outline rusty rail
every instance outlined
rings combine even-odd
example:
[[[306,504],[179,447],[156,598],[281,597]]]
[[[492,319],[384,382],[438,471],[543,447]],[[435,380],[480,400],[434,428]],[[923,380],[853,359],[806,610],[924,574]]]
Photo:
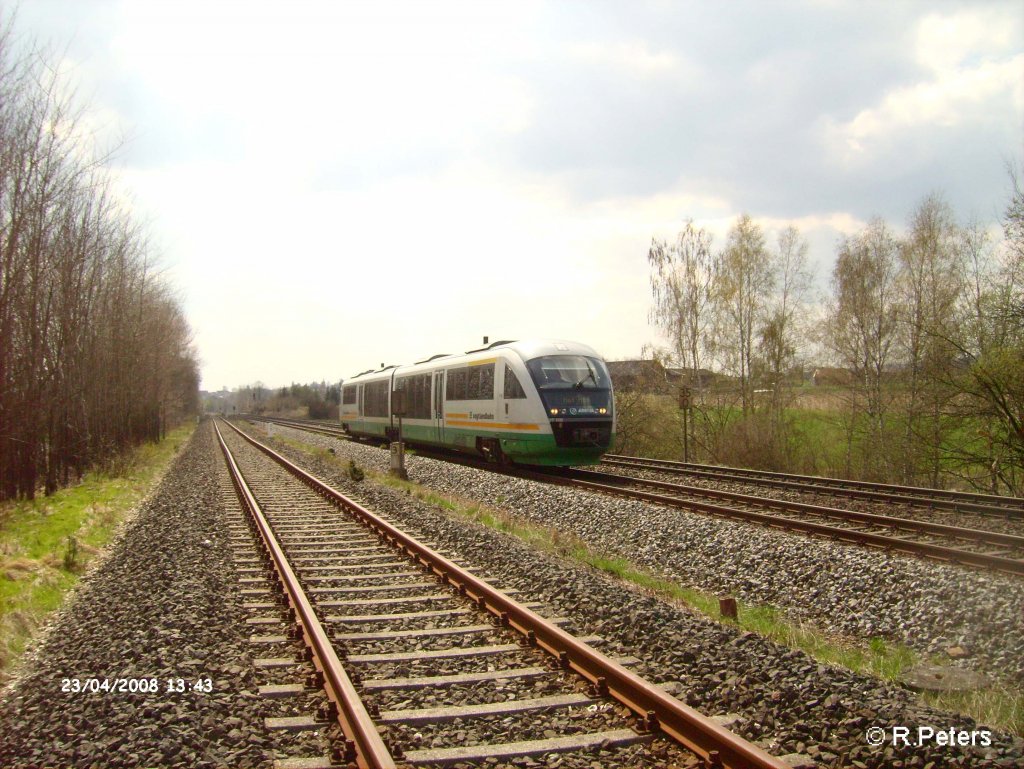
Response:
[[[717,480],[727,480],[803,492],[837,495],[860,499],[907,504],[913,506],[998,516],[1024,517],[1024,498],[978,493],[886,484],[819,476],[792,474],[611,454],[606,454],[601,460],[608,464],[622,466],[637,466]],[[258,417],[252,418],[340,438],[349,437],[339,428],[312,421]]]
[[[574,670],[593,684],[599,692],[606,693],[625,705],[639,717],[647,728],[663,732],[699,756],[710,766],[720,766],[729,769],[785,769],[785,764],[761,749],[716,724],[706,717],[572,636],[423,544],[412,538],[229,423],[244,439],[272,458],[318,493],[354,514],[381,537],[403,551],[456,590],[499,619],[502,624],[520,633],[529,643],[547,651],[565,667]]]
[[[558,471],[542,471],[525,467],[503,468],[464,455],[444,454],[421,450],[420,454],[453,462],[539,481],[575,485],[595,490],[693,510],[734,520],[743,520],[877,548],[891,550],[1018,575],[1024,574],[1024,560],[988,553],[978,553],[947,546],[782,517],[716,504],[623,488],[618,484],[631,482],[688,494],[735,501],[767,508],[790,511],[895,528],[933,536],[942,536],[994,547],[1024,548],[1024,537],[976,529],[968,529],[938,524],[756,496],[597,472],[592,470]],[[296,428],[341,438],[345,437],[341,431],[325,425],[314,425],[295,420],[264,419],[270,422],[287,424]],[[862,491],[854,495],[905,502],[907,498]],[[605,483],[572,476],[582,474],[604,477],[609,481]],[[666,460],[653,460],[651,464],[683,465]],[[640,464],[649,461],[641,458],[620,457]],[[837,488],[825,489],[831,493],[841,490]],[[784,481],[770,485],[785,486]]]
[[[947,525],[896,517],[758,496],[723,490],[706,488],[597,471],[576,469],[567,477],[577,477],[584,481],[593,478],[595,482],[611,485],[618,483],[630,483],[662,489],[670,492],[730,501],[765,508],[873,525],[960,540],[982,545],[1014,548],[1024,550],[1024,536]]]
[[[624,488],[620,485],[596,482],[572,476],[524,471],[516,471],[519,476],[542,481],[559,483],[686,509],[690,509],[720,517],[755,522],[777,528],[792,530],[875,547],[892,550],[1019,575],[1024,574],[1024,560],[983,553],[978,553],[940,545],[833,526],[688,499],[634,489]],[[614,476],[637,483],[659,484],[641,479],[628,479],[623,476]]]
[[[215,421],[214,426],[234,484],[243,505],[250,514],[285,593],[291,612],[297,619],[307,648],[311,651],[313,664],[323,679],[323,687],[336,712],[337,721],[350,745],[346,745],[346,759],[354,758],[360,769],[393,769],[396,765],[380,736],[339,659],[261,509],[240,471]]]
[[[894,502],[916,506],[982,514],[1018,517],[1024,516],[1024,499],[1016,497],[858,481],[828,477],[784,473],[610,454],[606,454],[601,460],[607,464],[655,469],[717,480],[727,480],[806,492],[830,494],[877,501]]]

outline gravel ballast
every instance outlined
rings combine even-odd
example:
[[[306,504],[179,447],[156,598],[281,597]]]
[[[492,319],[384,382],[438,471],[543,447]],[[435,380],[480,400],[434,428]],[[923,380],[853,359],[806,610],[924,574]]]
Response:
[[[203,424],[181,452],[157,488],[143,504],[101,564],[84,578],[69,605],[56,617],[47,636],[0,703],[0,767],[270,766],[272,758],[263,726],[265,703],[259,696],[223,522],[224,514],[217,485],[218,457],[209,424]],[[157,692],[63,691],[74,687],[93,688],[93,681],[148,680],[157,679]],[[167,692],[168,680],[181,678],[185,687],[209,678],[213,692]]]
[[[397,490],[351,481],[338,469],[283,447],[284,451],[377,510],[388,510],[397,524],[414,526],[440,547],[455,554],[575,621],[577,632],[600,634],[621,647],[614,652],[642,657],[648,674],[679,685],[679,697],[706,713],[727,716],[732,729],[777,753],[800,753],[832,766],[1016,766],[1024,762],[1021,739],[993,733],[991,746],[948,747],[931,743],[920,747],[866,744],[866,730],[926,726],[969,731],[982,729],[970,718],[923,707],[911,691],[817,661],[729,625],[716,623],[614,583],[591,570],[541,557],[505,535],[451,518]],[[1024,672],[1021,624],[1024,587],[1015,579],[692,515],[682,511],[539,484],[411,455],[406,458],[410,479],[434,490],[476,500],[584,540],[598,551],[625,556],[636,564],[698,588],[760,604],[773,604],[826,630],[854,636],[897,638],[922,651],[944,652],[947,647],[961,644],[971,655],[961,663],[1019,683]],[[338,457],[378,471],[387,471],[387,452],[274,425],[271,433],[333,450]]]
[[[954,566],[769,529],[753,524],[721,520],[683,510],[512,478],[423,457],[409,456],[406,462],[411,479],[442,493],[466,496],[535,523],[578,537],[598,552],[619,555],[644,568],[700,590],[785,609],[791,618],[810,621],[827,632],[868,639],[879,637],[898,641],[926,654],[941,654],[958,645],[969,654],[957,663],[1024,686],[1024,580],[1006,575]],[[325,447],[342,447],[364,466],[386,472],[390,458],[380,449],[275,426],[273,431]]]

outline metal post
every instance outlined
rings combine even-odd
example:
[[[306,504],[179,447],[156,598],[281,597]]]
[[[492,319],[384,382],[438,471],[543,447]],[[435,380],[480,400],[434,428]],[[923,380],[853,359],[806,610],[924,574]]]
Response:
[[[688,425],[689,421],[688,417],[691,406],[691,391],[688,386],[682,385],[679,391],[679,408],[682,412],[683,420],[683,443],[684,453],[683,462],[689,462],[688,439],[688,433],[689,429]]]
[[[688,408],[683,408],[683,442],[684,454],[683,461],[689,463],[688,440]]]
[[[405,392],[401,390],[392,391],[392,414],[398,418],[398,440],[390,443],[391,457],[389,474],[404,480],[409,480],[404,461],[404,443],[402,437],[402,419],[406,409]]]

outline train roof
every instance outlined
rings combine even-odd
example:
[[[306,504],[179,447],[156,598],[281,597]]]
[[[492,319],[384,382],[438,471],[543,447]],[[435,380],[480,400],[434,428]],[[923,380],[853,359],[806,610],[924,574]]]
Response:
[[[357,379],[364,381],[375,379],[377,375],[391,375],[392,371],[404,373],[411,369],[421,370],[456,365],[464,360],[474,360],[487,357],[487,354],[502,350],[509,350],[516,353],[524,361],[539,357],[558,355],[582,355],[592,357],[602,357],[590,346],[568,340],[541,339],[537,340],[500,341],[460,354],[438,354],[412,364],[396,366],[392,365],[379,369],[364,371],[347,381],[352,382]]]
[[[574,354],[602,358],[592,347],[574,341],[549,339],[540,339],[511,342],[502,345],[502,347],[514,350],[524,361],[543,356]]]

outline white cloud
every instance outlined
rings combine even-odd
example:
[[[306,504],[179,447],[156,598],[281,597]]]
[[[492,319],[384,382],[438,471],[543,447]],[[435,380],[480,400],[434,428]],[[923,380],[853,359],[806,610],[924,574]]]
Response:
[[[891,201],[946,186],[983,211],[993,174],[943,175],[935,135],[968,146],[981,121],[1019,129],[1024,107],[1019,15],[1007,10],[928,15],[912,27],[858,4],[764,9],[760,3],[682,14],[674,6],[640,6],[626,13],[535,3],[207,0],[96,1],[36,0],[25,7],[41,25],[71,39],[79,22],[88,46],[69,46],[68,63],[102,99],[91,107],[88,130],[123,132],[131,139],[116,177],[132,196],[182,293],[204,360],[204,387],[262,380],[269,384],[346,376],[370,366],[470,348],[485,334],[495,338],[553,335],[577,338],[614,357],[633,356],[657,334],[647,323],[649,293],[646,254],[652,237],[673,237],[688,216],[713,232],[720,247],[739,210],[749,209],[768,235],[793,222],[812,240],[812,258],[826,276],[837,239],[862,227],[855,210],[898,220]],[[824,112],[818,133],[830,153],[824,160],[804,141],[813,115]],[[1005,141],[991,148],[1000,175]]]
[[[1013,15],[982,11],[964,11],[948,16],[930,15],[919,23],[916,36],[916,57],[928,76],[916,83],[889,90],[876,105],[862,109],[848,122],[825,117],[820,126],[825,144],[836,158],[849,165],[867,162],[911,139],[921,130],[1005,120],[1024,111],[1024,54],[1012,32],[1017,22]]]
[[[947,72],[942,78],[891,92],[878,107],[864,110],[848,123],[838,128],[851,152],[869,151],[874,144],[882,142],[907,129],[922,126],[953,126],[987,114],[991,106],[1009,104],[1019,111],[1024,105],[1024,92],[1021,75],[1024,70],[1024,53],[1004,62],[986,62],[974,68]]]
[[[1008,10],[978,8],[944,15],[932,14],[924,18],[917,27],[915,52],[917,60],[924,66],[937,73],[961,69],[975,58],[1004,57],[1019,48],[1020,18]]]
[[[699,71],[697,66],[674,51],[651,51],[645,41],[639,40],[603,43],[593,42],[573,43],[568,46],[568,51],[571,58],[593,65],[599,65],[615,71],[623,71],[642,77],[661,77],[669,75],[689,79],[696,77]]]

